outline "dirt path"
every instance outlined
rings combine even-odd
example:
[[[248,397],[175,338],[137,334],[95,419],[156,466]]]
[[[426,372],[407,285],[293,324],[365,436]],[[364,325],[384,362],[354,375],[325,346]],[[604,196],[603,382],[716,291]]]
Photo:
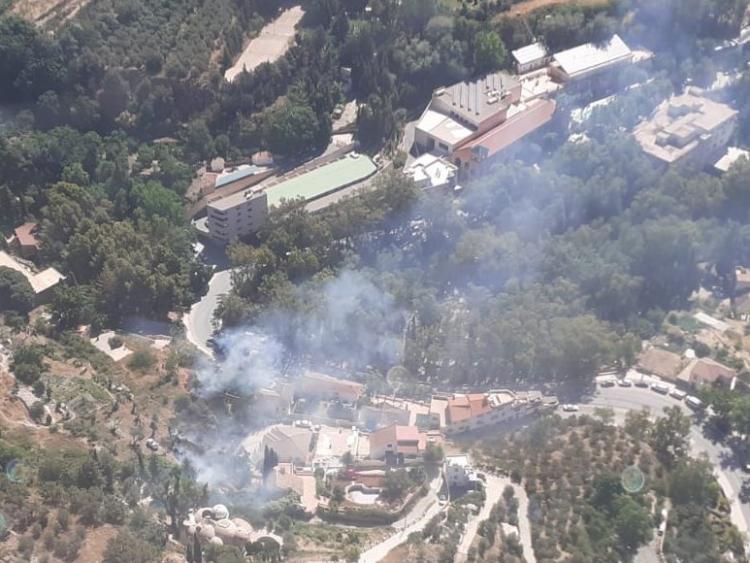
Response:
[[[251,71],[264,62],[273,62],[282,56],[290,46],[295,34],[295,28],[304,13],[300,6],[295,6],[286,10],[276,19],[264,27],[258,36],[249,43],[234,65],[225,71],[225,79],[230,82],[244,70]]]
[[[491,510],[500,499],[505,486],[511,484],[511,479],[489,474],[486,477],[485,492],[486,498],[479,513],[471,517],[466,526],[462,540],[458,546],[456,559],[459,563],[465,561],[468,555],[468,551],[474,540],[480,523],[489,518]]]
[[[526,1],[514,4],[509,11],[498,14],[498,17],[507,16],[507,15],[514,16],[523,15],[544,7],[562,4],[597,5],[606,4],[610,0],[526,0]]]
[[[73,17],[89,0],[21,0],[14,4],[11,11],[21,17],[38,25],[42,26],[55,19],[59,19],[62,22]]]

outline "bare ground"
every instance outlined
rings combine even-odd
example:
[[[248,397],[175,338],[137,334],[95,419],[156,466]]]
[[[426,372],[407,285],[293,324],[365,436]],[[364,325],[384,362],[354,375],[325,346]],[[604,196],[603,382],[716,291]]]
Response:
[[[508,16],[516,16],[526,14],[545,7],[563,4],[594,5],[606,4],[610,0],[526,0],[526,1],[514,4],[509,11],[500,13],[497,17]]]
[[[12,12],[38,25],[43,26],[53,22],[60,23],[74,16],[89,0],[18,0],[13,5]]]

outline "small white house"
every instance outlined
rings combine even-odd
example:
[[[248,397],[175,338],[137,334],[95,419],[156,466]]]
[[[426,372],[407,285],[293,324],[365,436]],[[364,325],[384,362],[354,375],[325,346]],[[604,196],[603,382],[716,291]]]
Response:
[[[539,42],[534,43],[512,51],[512,53],[517,73],[524,74],[544,67],[551,59],[546,47],[543,43]]]
[[[449,487],[465,487],[479,480],[473,468],[467,455],[456,455],[452,456],[446,456],[444,464],[445,478]]]

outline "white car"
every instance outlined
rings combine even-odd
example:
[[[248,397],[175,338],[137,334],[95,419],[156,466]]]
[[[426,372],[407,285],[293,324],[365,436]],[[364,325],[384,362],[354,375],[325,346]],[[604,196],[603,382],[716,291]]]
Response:
[[[579,410],[579,406],[574,404],[564,404],[561,409],[565,412],[578,412]]]
[[[675,389],[668,394],[672,397],[678,400],[682,400],[686,398],[687,394],[683,391]]]
[[[618,379],[617,382],[618,386],[623,387],[632,387],[633,383],[629,380],[625,379]]]
[[[605,379],[600,380],[599,385],[602,387],[614,387],[615,385],[615,381],[609,378]]]
[[[669,386],[663,383],[654,383],[650,385],[651,389],[651,390],[664,395],[668,394],[670,390]]]

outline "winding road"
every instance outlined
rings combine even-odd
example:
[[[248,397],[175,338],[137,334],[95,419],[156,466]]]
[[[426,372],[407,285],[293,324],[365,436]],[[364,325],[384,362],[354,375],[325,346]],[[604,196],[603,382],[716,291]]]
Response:
[[[209,282],[207,293],[196,303],[192,306],[190,311],[183,319],[186,330],[186,338],[200,350],[211,357],[212,352],[207,344],[213,333],[213,320],[214,312],[219,303],[220,297],[230,291],[232,286],[231,275],[231,270],[223,270],[215,273]]]

